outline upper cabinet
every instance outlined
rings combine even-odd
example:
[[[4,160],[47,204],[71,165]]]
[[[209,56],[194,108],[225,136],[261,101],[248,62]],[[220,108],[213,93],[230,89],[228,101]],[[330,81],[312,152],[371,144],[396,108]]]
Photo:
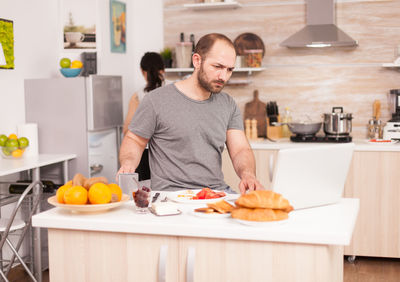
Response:
[[[188,4],[184,4],[184,8],[195,10],[204,10],[223,9],[233,9],[238,8],[242,6],[241,4],[235,1],[227,1],[223,2],[216,2],[198,3]]]

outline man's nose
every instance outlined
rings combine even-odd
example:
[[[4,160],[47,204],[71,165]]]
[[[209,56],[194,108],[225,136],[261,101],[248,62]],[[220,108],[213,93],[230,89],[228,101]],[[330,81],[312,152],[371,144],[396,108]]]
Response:
[[[229,80],[229,74],[227,70],[228,69],[224,69],[220,70],[218,78],[220,80],[227,81],[228,78]]]

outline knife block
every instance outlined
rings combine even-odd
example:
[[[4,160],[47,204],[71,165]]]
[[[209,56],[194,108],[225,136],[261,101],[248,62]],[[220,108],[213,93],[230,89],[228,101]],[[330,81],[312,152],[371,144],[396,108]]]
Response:
[[[269,117],[266,117],[266,132],[267,138],[275,140],[278,139],[282,138],[282,126],[276,126],[270,125]],[[277,118],[277,122],[279,122],[280,124],[281,120],[280,115],[278,115]]]

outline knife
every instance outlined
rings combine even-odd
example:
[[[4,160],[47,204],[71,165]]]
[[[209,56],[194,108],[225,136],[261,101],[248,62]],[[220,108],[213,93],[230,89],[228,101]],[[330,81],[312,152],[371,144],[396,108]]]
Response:
[[[153,203],[156,201],[160,194],[158,191],[153,197],[152,202]]]

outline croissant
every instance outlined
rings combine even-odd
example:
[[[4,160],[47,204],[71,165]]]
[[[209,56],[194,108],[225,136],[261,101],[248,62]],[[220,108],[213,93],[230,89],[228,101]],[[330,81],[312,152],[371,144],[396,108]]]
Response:
[[[248,208],[236,208],[231,212],[231,216],[234,218],[243,220],[254,221],[276,221],[288,219],[288,213],[284,211],[280,210],[277,210],[261,208],[252,209]]]
[[[269,190],[257,190],[244,195],[237,199],[235,203],[237,206],[249,208],[260,208],[279,209],[289,211],[293,209],[290,205],[288,200],[283,197],[282,195]]]

